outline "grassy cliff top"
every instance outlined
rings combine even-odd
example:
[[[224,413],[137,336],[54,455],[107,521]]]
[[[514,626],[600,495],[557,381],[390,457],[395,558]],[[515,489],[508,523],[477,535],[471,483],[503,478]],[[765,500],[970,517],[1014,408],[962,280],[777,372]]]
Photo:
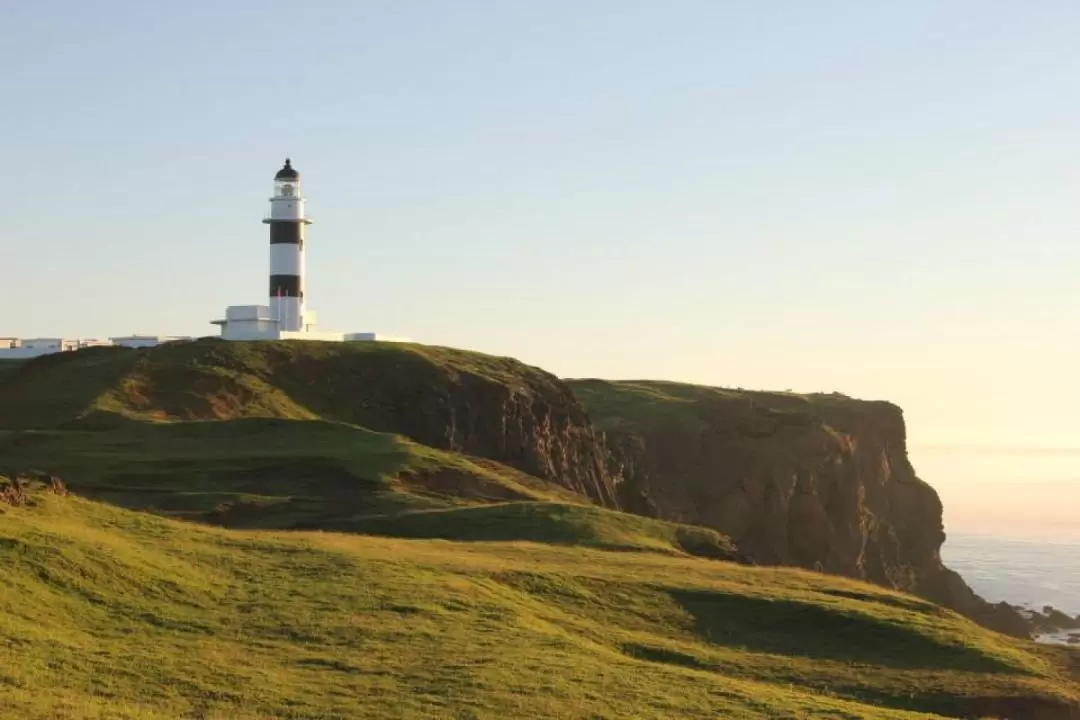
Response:
[[[631,428],[663,423],[696,422],[702,406],[723,406],[733,410],[794,423],[825,422],[863,413],[900,417],[900,409],[887,401],[860,400],[840,393],[812,393],[776,392],[717,387],[667,381],[643,380],[615,381],[591,378],[566,380],[574,395],[585,407],[599,429]]]
[[[410,344],[291,342],[232,343],[211,339],[144,349],[96,348],[45,356],[0,371],[0,472],[40,471],[58,475],[80,492],[130,508],[151,510],[191,519],[254,527],[289,527],[348,522],[357,517],[478,502],[537,501],[588,502],[564,477],[539,477],[520,466],[543,465],[536,448],[564,450],[570,441],[557,437],[521,450],[499,433],[500,422],[525,424],[522,414],[536,404],[567,424],[580,415],[580,429],[589,431],[584,414],[566,387],[550,374],[511,359],[458,350]],[[518,417],[505,418],[504,408],[515,401]],[[572,478],[574,467],[553,469]]]
[[[1004,638],[918,599],[852,581],[792,570],[750,567],[691,558],[536,544],[393,539],[339,534],[224,530],[163,519],[72,497],[41,494],[25,507],[0,507],[0,706],[19,718],[86,717],[135,718],[426,718],[433,717],[746,718],[892,718],[996,716],[1018,696],[1048,719],[1078,700],[1077,685],[1067,677],[1068,651]]]
[[[349,400],[375,395],[380,385],[397,382],[422,386],[459,382],[464,379],[503,387],[512,392],[565,392],[554,376],[516,360],[467,351],[414,344],[361,342],[351,343],[311,342],[226,342],[214,338],[185,343],[171,343],[147,349],[93,348],[45,356],[0,369],[0,386],[6,395],[0,405],[0,427],[34,428],[59,426],[90,418],[102,422],[113,416],[149,421],[267,417],[306,419],[351,420]]]

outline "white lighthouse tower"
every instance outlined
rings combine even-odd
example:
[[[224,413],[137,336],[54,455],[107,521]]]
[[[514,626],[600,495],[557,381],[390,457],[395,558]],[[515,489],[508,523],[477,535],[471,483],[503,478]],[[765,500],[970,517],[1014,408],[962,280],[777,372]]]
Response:
[[[269,304],[228,306],[224,318],[210,321],[220,327],[220,337],[226,340],[298,340],[343,341],[408,341],[407,338],[393,337],[374,332],[328,332],[316,330],[316,313],[305,306],[305,227],[312,222],[305,213],[305,202],[300,189],[300,175],[292,166],[290,158],[286,158],[284,165],[275,175],[269,215],[262,221],[270,226],[269,275]]]
[[[269,304],[271,317],[276,320],[280,331],[292,332],[301,331],[305,328],[304,275],[304,246],[305,226],[312,222],[305,214],[305,202],[300,191],[300,174],[292,167],[290,158],[286,158],[284,165],[274,177],[274,193],[270,200],[270,215],[262,221],[270,226],[269,281]]]

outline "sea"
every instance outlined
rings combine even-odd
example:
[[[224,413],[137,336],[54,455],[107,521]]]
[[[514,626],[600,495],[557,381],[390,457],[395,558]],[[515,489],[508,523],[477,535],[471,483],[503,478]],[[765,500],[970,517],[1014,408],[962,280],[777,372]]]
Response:
[[[1080,542],[1056,542],[1049,540],[1028,540],[977,534],[952,534],[942,549],[942,556],[946,565],[960,573],[976,592],[990,601],[1001,601],[1037,609],[1050,605],[1072,616],[1080,615]]]
[[[988,600],[1037,609],[1050,605],[1072,616],[1080,615],[1080,449],[1052,448],[913,447],[910,455],[918,475],[936,488],[943,502],[946,540],[941,552],[945,564],[959,573],[977,593]]]

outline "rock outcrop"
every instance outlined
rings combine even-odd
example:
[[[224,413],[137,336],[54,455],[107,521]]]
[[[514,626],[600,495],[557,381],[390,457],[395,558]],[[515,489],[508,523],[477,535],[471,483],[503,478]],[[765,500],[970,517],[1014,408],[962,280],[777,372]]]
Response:
[[[972,592],[961,578],[943,565],[938,551],[945,540],[941,503],[935,490],[917,477],[907,457],[905,430],[901,409],[889,403],[860,401],[838,395],[801,395],[734,391],[657,382],[614,382],[583,380],[571,384],[612,447],[612,473],[621,475],[620,502],[624,508],[663,519],[712,527],[733,538],[742,552],[763,564],[793,565],[858,578],[918,594],[955,609],[988,626],[1015,635],[1027,635],[1028,624],[1007,605],[991,606]]]
[[[375,430],[401,434],[429,446],[491,459],[566,487],[610,508],[616,505],[614,484],[607,472],[607,454],[601,437],[593,430],[586,412],[565,384],[547,372],[507,359],[489,359],[491,366],[476,365],[476,354],[433,349],[402,351],[341,352],[319,358],[304,356],[295,359],[269,351],[267,357],[272,366],[268,378],[290,396],[299,399],[320,417],[339,419]],[[314,377],[340,391],[315,395],[310,379]]]
[[[0,475],[0,506],[6,505],[16,507],[27,505],[36,493],[49,493],[62,496],[67,494],[67,490],[62,481],[58,478],[46,475],[23,476],[11,477]]]

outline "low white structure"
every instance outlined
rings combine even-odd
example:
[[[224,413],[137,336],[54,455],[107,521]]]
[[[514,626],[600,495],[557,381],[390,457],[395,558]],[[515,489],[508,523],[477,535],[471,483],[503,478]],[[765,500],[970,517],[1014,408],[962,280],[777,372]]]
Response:
[[[306,228],[313,221],[306,215],[305,202],[300,190],[300,176],[287,157],[284,166],[275,174],[269,216],[262,221],[270,226],[269,281],[269,305],[240,305],[227,307],[224,318],[210,322],[220,327],[220,337],[226,340],[301,340],[341,342],[348,341],[377,341],[410,342],[407,338],[388,336],[372,332],[347,333],[318,331],[316,312],[308,309],[305,300],[305,242]]]
[[[221,337],[228,340],[251,340],[267,338],[278,332],[278,320],[269,306],[251,305],[227,307],[224,320],[212,320],[212,324],[219,325],[221,329]]]
[[[104,339],[82,338],[71,339],[59,338],[0,338],[0,360],[28,359],[48,354],[73,351],[90,347],[108,347],[112,346],[134,348],[152,347],[168,342],[190,340],[190,337],[170,336],[133,335]]]
[[[139,348],[154,347],[158,345],[170,342],[180,342],[193,340],[193,338],[186,336],[133,335],[110,338],[109,344],[116,346],[132,348]]]
[[[29,338],[25,339],[5,338],[0,343],[0,359],[25,359],[58,352],[77,350],[80,341],[60,338]]]

